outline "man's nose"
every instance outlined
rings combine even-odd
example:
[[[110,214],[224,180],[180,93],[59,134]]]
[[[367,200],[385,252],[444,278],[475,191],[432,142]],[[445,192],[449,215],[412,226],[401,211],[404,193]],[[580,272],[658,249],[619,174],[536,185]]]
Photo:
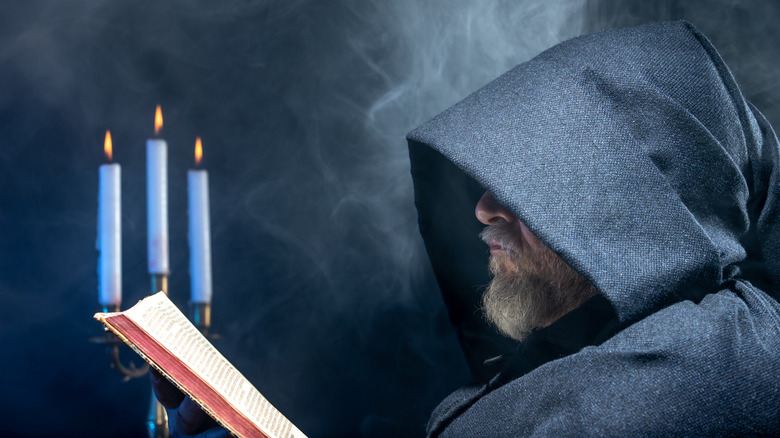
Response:
[[[501,223],[512,223],[517,220],[516,216],[497,201],[489,191],[486,191],[482,196],[476,206],[475,210],[475,214],[478,220],[485,225],[489,225]]]

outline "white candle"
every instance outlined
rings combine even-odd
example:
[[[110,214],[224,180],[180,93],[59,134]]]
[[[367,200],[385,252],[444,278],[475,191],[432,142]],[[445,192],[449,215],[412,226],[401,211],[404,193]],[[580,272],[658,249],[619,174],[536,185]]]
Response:
[[[149,139],[146,144],[147,160],[147,223],[148,273],[168,275],[170,271],[169,264],[168,214],[167,183],[167,143],[161,139]],[[155,133],[159,133],[162,123],[160,108],[158,105],[155,120]]]
[[[210,303],[212,296],[212,283],[211,260],[208,179],[208,174],[206,170],[188,170],[189,232],[191,295],[191,301],[195,303]],[[199,137],[196,142],[196,163],[200,161],[202,149]]]
[[[102,305],[108,307],[121,305],[122,283],[121,256],[121,169],[120,164],[102,164],[99,169],[98,220],[98,231],[97,248],[99,252],[99,300]],[[105,150],[109,160],[111,160],[112,150],[110,133],[106,131]]]

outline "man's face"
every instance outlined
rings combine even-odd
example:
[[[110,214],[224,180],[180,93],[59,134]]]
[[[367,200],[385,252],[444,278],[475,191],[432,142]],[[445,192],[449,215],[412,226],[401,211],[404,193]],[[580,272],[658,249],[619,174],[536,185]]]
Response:
[[[479,236],[490,246],[489,268],[493,277],[483,296],[483,309],[488,319],[504,334],[518,340],[524,339],[532,330],[549,325],[596,294],[597,290],[583,277],[571,268],[556,254],[548,248],[510,211],[497,202],[491,193],[486,191],[476,206],[475,213],[478,219],[487,226]]]

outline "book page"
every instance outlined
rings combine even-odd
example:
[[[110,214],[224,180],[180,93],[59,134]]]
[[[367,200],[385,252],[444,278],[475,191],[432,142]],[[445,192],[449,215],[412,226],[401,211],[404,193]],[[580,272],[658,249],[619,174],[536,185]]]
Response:
[[[168,298],[164,293],[160,292],[143,300],[123,313],[158,341],[218,392],[231,404],[246,415],[248,419],[256,424],[265,432],[274,438],[305,438],[304,434],[299,430],[270,403],[260,393],[200,332]]]

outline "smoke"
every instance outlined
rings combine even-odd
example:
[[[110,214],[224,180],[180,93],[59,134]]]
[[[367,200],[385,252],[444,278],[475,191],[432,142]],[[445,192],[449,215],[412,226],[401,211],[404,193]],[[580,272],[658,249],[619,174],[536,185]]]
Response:
[[[376,424],[383,424],[389,434],[412,435],[410,424],[422,424],[431,406],[446,393],[447,379],[464,379],[462,359],[452,355],[453,337],[440,329],[447,324],[417,229],[405,133],[520,62],[563,39],[576,35],[582,26],[581,2],[530,3],[525,9],[512,2],[351,2],[307,5],[294,20],[299,25],[287,44],[295,50],[284,62],[289,79],[280,85],[278,112],[291,115],[294,131],[272,140],[272,145],[257,145],[263,149],[263,162],[271,156],[274,167],[259,162],[252,172],[254,183],[240,202],[252,219],[253,233],[273,250],[256,262],[257,268],[265,271],[253,297],[244,297],[244,312],[228,329],[231,334],[254,332],[234,348],[263,358],[260,368],[278,369],[291,361],[287,349],[306,338],[306,345],[295,362],[302,364],[333,362],[326,375],[305,371],[295,377],[302,382],[288,401],[293,409],[301,390],[316,400],[316,393],[331,393],[343,390],[368,401],[380,394],[383,402],[370,401],[367,414],[337,412],[333,415],[365,415],[363,435]],[[412,405],[416,411],[391,414],[395,402],[409,404],[409,390],[424,388]],[[287,377],[258,373],[255,378],[272,384]],[[284,314],[291,316],[282,330],[273,315]],[[454,359],[458,367],[443,371],[436,368]],[[326,402],[317,409],[334,409]],[[365,381],[373,381],[371,389],[363,387]],[[350,433],[330,430],[333,436]]]
[[[274,139],[274,147],[283,150],[285,155],[273,157],[286,163],[276,172],[258,169],[258,178],[266,180],[252,188],[243,199],[248,211],[263,229],[297,253],[305,266],[334,282],[364,283],[352,273],[339,280],[344,266],[366,265],[365,272],[387,278],[379,283],[405,283],[417,266],[409,266],[421,248],[416,232],[409,167],[404,137],[406,132],[473,91],[516,64],[563,39],[576,35],[582,25],[579,11],[583,3],[560,2],[531,4],[528,8],[518,8],[514,2],[448,3],[402,1],[375,2],[311,5],[300,19],[308,25],[299,29],[294,44],[297,52],[288,68],[295,80],[281,93],[285,111],[294,115],[299,133],[293,138]],[[411,292],[407,284],[403,288],[392,287],[374,297],[376,303],[383,302],[382,293],[394,302],[408,299]],[[346,255],[352,263],[327,263],[329,258],[342,259]]]
[[[539,51],[581,31],[583,2],[526,2],[410,1],[175,1],[147,2],[76,1],[65,4],[43,1],[3,6],[0,52],[0,80],[11,85],[0,89],[0,111],[9,135],[0,140],[3,196],[2,224],[17,232],[5,237],[1,286],[11,316],[3,337],[12,350],[7,354],[40,363],[40,356],[27,343],[60,345],[51,351],[62,373],[32,373],[14,364],[5,373],[21,376],[18,385],[6,388],[10,398],[20,403],[5,410],[36,425],[26,433],[88,435],[87,418],[124,419],[97,427],[110,436],[141,422],[146,403],[142,382],[117,387],[104,356],[85,339],[100,332],[88,319],[96,307],[95,198],[102,134],[111,128],[116,159],[123,167],[123,247],[125,307],[146,294],[145,245],[144,140],[151,135],[153,108],[162,104],[169,151],[172,299],[185,309],[188,296],[185,170],[191,166],[194,137],[204,138],[204,165],[210,171],[214,276],[214,322],[223,339],[218,347],[274,402],[312,436],[416,436],[434,404],[466,379],[466,370],[437,291],[418,233],[404,136],[409,130]],[[92,387],[79,404],[67,403],[78,385]],[[42,407],[49,422],[35,421],[36,405]],[[39,312],[40,302],[53,303]]]
[[[0,225],[0,293],[4,302],[2,336],[10,360],[2,374],[18,376],[17,385],[8,384],[5,411],[20,424],[35,424],[26,434],[88,436],[96,427],[101,435],[118,435],[142,422],[149,389],[141,381],[119,386],[100,351],[85,342],[101,330],[89,318],[97,306],[95,235],[97,175],[104,130],[111,129],[123,177],[123,249],[125,305],[130,305],[147,293],[145,233],[144,140],[151,135],[154,106],[161,103],[165,120],[164,135],[170,146],[171,298],[185,309],[188,295],[185,177],[196,135],[204,139],[204,165],[210,171],[215,329],[224,335],[218,346],[282,410],[312,436],[417,436],[432,406],[468,377],[418,235],[404,134],[517,64],[560,41],[588,31],[661,19],[688,18],[714,40],[749,97],[778,124],[778,31],[772,24],[780,12],[772,3],[647,2],[589,1],[346,0],[114,1],[75,0],[64,3],[42,0],[3,4],[0,20]],[[57,373],[40,371],[45,363],[57,363]],[[77,390],[83,401],[71,402]]]

